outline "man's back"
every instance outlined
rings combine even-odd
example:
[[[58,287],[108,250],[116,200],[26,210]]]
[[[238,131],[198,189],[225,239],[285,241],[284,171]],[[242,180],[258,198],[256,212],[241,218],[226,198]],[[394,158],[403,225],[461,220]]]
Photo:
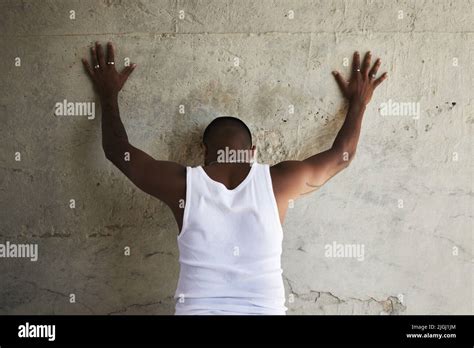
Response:
[[[229,189],[222,183],[211,179],[201,166],[193,168],[187,166],[186,196],[182,230],[177,238],[180,255],[180,274],[175,297],[177,299],[176,314],[285,314],[285,300],[281,266],[280,262],[281,258],[283,233],[271,181],[269,166],[254,162],[245,178],[234,189]]]

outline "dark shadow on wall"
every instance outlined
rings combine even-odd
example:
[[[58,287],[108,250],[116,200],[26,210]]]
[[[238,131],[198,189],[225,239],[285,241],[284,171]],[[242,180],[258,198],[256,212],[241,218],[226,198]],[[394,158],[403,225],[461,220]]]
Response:
[[[190,166],[202,165],[204,161],[204,150],[201,145],[203,132],[208,124],[217,117],[224,116],[229,116],[240,117],[239,112],[241,101],[241,91],[237,90],[234,86],[224,86],[220,80],[213,79],[190,91],[186,97],[178,101],[178,105],[184,105],[185,114],[181,114],[178,106],[172,118],[171,134],[168,143],[171,150],[169,160]]]

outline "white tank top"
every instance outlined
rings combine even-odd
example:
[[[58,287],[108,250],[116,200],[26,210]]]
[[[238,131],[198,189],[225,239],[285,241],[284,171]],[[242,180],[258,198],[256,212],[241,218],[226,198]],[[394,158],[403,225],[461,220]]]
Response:
[[[233,190],[227,189],[225,185],[210,178],[202,167],[187,167],[186,199],[181,233],[177,236],[179,251],[180,272],[175,297],[176,301],[175,314],[286,314],[285,295],[282,277],[281,260],[283,232],[279,217],[277,205],[272,186],[269,165],[254,162],[246,178]]]

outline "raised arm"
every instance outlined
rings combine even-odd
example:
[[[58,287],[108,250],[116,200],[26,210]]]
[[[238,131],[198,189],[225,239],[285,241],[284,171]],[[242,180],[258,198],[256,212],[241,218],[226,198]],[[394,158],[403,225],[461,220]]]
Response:
[[[119,169],[139,188],[145,192],[163,201],[176,213],[180,198],[184,198],[186,178],[186,170],[184,166],[170,161],[161,161],[153,159],[152,157],[129,143],[127,134],[120,117],[118,101],[118,94],[136,66],[135,64],[125,67],[120,73],[115,69],[114,48],[110,42],[107,46],[107,62],[105,58],[101,45],[97,43],[91,48],[92,66],[83,58],[84,66],[89,75],[100,98],[102,113],[102,146],[106,157]]]
[[[359,52],[355,52],[353,57],[352,74],[348,82],[335,70],[333,74],[343,95],[349,102],[349,107],[345,120],[332,145],[328,150],[314,155],[302,161],[287,161],[281,162],[271,167],[271,172],[274,189],[278,201],[285,203],[302,195],[313,191],[321,186],[332,177],[343,169],[347,167],[354,157],[357,147],[364,111],[372,96],[374,90],[387,76],[386,72],[376,79],[377,72],[382,62],[378,58],[371,69],[371,54],[367,51],[361,68]]]

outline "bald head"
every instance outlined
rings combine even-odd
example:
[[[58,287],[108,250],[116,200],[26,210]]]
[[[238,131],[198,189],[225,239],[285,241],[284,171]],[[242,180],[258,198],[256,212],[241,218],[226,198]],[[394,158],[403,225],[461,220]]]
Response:
[[[229,116],[222,116],[224,117],[219,117],[213,120],[206,128],[203,135],[203,142],[209,150],[214,150],[224,148],[226,147],[238,149],[248,149],[252,144],[252,139],[250,131],[246,124],[244,122],[237,118]]]

